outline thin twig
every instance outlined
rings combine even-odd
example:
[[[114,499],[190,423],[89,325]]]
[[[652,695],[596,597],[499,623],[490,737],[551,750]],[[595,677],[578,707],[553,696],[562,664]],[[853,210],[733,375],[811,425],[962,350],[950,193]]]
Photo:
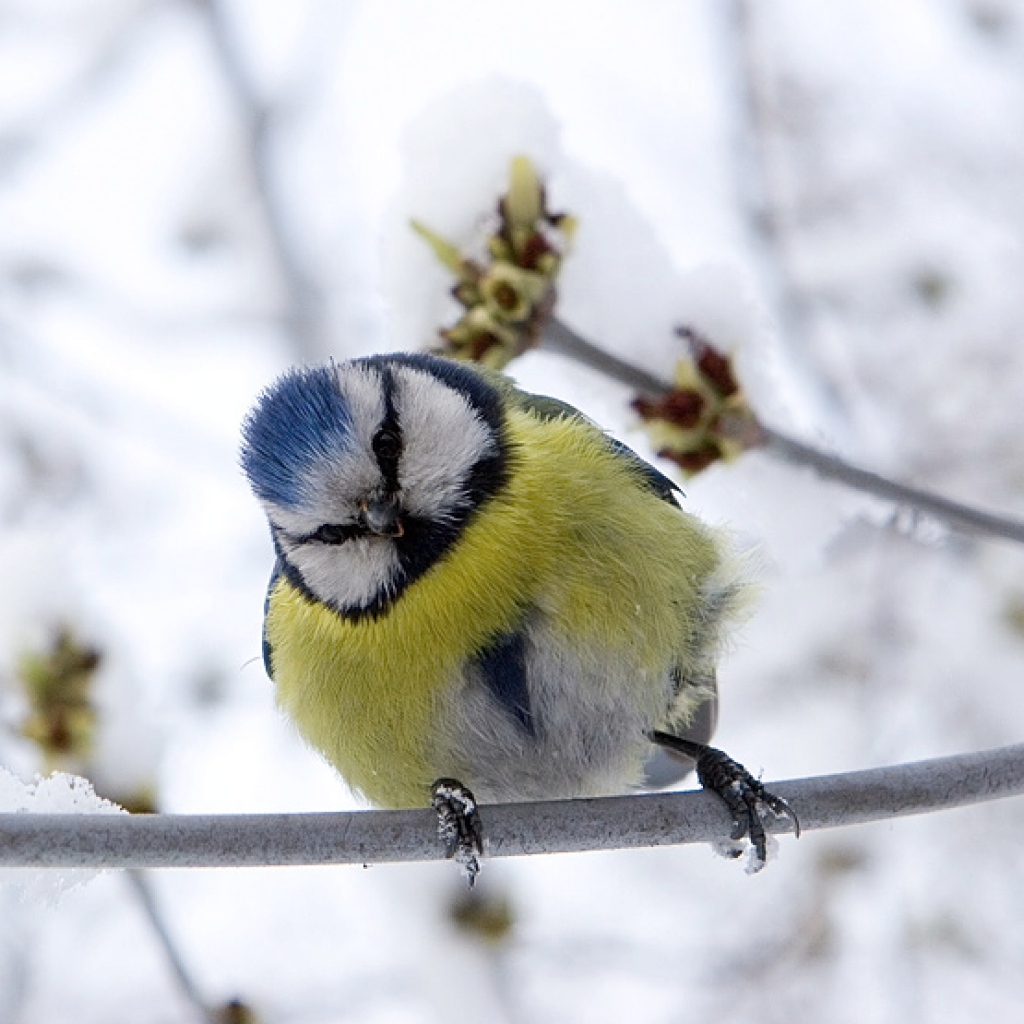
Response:
[[[0,814],[0,865],[43,868],[98,867],[115,868],[204,867],[382,863],[441,859],[444,855],[432,810],[246,815],[128,815]],[[482,806],[481,811],[489,857],[617,849],[718,841],[728,836],[732,825],[722,802],[710,793],[698,791],[590,799]],[[882,820],[1024,794],[1024,743],[999,749],[863,771],[765,784],[770,791],[789,802],[797,813],[803,831]],[[770,831],[789,831],[790,821],[768,822]]]
[[[320,289],[304,265],[295,237],[295,233],[280,195],[274,155],[275,107],[261,100],[249,76],[221,0],[198,0],[200,7],[206,15],[215,52],[242,119],[257,197],[260,203],[274,258],[287,292],[287,324],[293,338],[296,357],[301,360],[315,360],[323,355],[321,334],[322,297]]]
[[[646,396],[655,397],[663,396],[671,391],[672,386],[658,377],[615,356],[595,346],[558,318],[551,318],[544,325],[540,345],[546,350],[564,356],[601,373]]]
[[[181,990],[191,1005],[198,1019],[208,1024],[219,1024],[216,1014],[206,1006],[196,984],[179,953],[178,948],[169,931],[159,907],[156,902],[149,880],[143,871],[134,869],[126,873],[127,880],[132,887],[174,974]]]
[[[874,472],[860,468],[762,423],[762,450],[793,464],[809,467],[820,475],[889,501],[906,505],[958,532],[997,537],[1024,544],[1024,521],[1011,516],[983,511],[906,484],[899,483]],[[572,358],[645,395],[655,397],[667,394],[672,389],[670,384],[597,348],[561,321],[554,319],[546,325],[541,342],[545,349]]]
[[[876,473],[854,466],[835,456],[829,454],[762,424],[766,450],[792,463],[811,467],[819,475],[897,503],[911,506],[915,512],[929,516],[958,532],[998,537],[1024,544],[1024,521],[1003,515],[986,512],[891,480]]]

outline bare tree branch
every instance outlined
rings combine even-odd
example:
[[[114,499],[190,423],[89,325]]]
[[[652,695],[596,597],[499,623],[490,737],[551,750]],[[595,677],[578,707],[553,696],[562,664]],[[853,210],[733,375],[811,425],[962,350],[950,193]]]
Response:
[[[562,355],[599,372],[645,396],[658,397],[668,394],[672,389],[672,385],[664,380],[611,354],[591,343],[562,321],[554,317],[545,322],[540,343],[544,349]]]
[[[323,306],[321,291],[301,256],[295,230],[280,192],[274,143],[276,107],[261,98],[250,77],[222,0],[196,0],[207,19],[214,50],[239,111],[246,140],[256,194],[260,203],[274,258],[287,293],[287,326],[292,336],[296,359],[314,361],[322,356]]]
[[[0,814],[0,866],[50,868],[90,867],[125,868],[362,864],[443,859],[432,810],[246,815],[132,815]],[[487,805],[481,808],[489,857],[647,847],[725,840],[732,824],[719,798],[697,791],[535,803]],[[767,788],[790,803],[799,816],[803,831],[862,823],[956,807],[1024,793],[1024,743],[993,750],[857,772],[772,783]],[[790,822],[769,823],[770,830],[786,831]]]
[[[190,1004],[197,1019],[206,1024],[221,1024],[216,1014],[204,1004],[198,987],[180,954],[176,943],[172,937],[153,893],[149,878],[142,870],[130,870],[125,874],[136,895],[150,925],[163,950],[169,965],[182,992]]]
[[[909,506],[915,512],[930,517],[958,532],[996,537],[1024,544],[1024,521],[1009,516],[986,512],[916,488],[896,482],[874,472],[857,467],[836,456],[825,453],[762,423],[766,450],[794,464],[808,466],[821,476],[899,504]]]

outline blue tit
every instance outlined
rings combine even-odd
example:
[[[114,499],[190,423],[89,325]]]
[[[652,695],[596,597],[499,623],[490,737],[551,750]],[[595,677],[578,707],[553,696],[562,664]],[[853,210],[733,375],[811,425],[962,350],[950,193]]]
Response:
[[[287,372],[262,394],[243,425],[242,467],[268,518],[277,559],[266,602],[263,656],[280,705],[351,787],[381,807],[436,806],[439,780],[457,780],[483,803],[619,794],[649,778],[655,744],[701,758],[714,721],[716,663],[729,627],[745,604],[745,575],[725,539],[679,505],[676,485],[569,405],[520,391],[503,375],[423,354],[391,354]]]

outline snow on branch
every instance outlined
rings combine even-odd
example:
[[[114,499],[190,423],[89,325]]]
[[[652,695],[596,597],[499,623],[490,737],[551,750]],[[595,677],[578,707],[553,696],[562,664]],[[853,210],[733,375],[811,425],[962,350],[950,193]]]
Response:
[[[0,865],[11,867],[68,868],[207,867],[379,863],[443,859],[432,810],[243,815],[142,815],[0,814]],[[615,849],[720,841],[728,836],[731,824],[721,802],[712,795],[699,791],[578,800],[483,806],[481,810],[489,857]],[[771,783],[770,790],[788,801],[798,813],[803,831],[888,819],[1024,794],[1024,743],[993,750],[848,773]],[[773,831],[789,831],[790,822],[775,822]]]

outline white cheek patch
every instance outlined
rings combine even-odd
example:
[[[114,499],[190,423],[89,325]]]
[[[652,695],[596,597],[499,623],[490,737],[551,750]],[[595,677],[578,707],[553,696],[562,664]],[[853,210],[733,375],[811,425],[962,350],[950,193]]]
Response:
[[[465,484],[474,466],[479,460],[497,453],[497,443],[490,428],[478,415],[464,396],[428,373],[403,367],[396,376],[397,410],[403,441],[400,475],[405,506],[412,514],[430,516],[450,510],[460,499]]]
[[[339,545],[327,545],[314,542],[291,546],[284,542],[284,548],[288,559],[300,573],[304,583],[317,599],[341,608],[365,607],[390,591],[399,569],[398,553],[393,542],[385,538],[358,538]]]
[[[326,521],[319,517],[319,510],[312,511],[295,510],[264,502],[264,508],[271,523],[285,536],[294,538],[307,536],[313,532]]]

